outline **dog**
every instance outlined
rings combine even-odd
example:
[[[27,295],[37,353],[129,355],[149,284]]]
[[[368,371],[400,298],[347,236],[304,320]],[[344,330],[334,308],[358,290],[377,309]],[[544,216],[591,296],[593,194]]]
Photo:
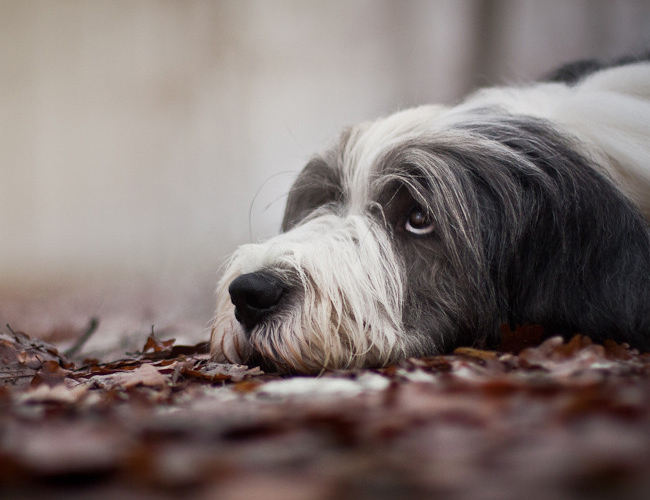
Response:
[[[591,61],[565,65],[544,80],[525,86],[488,88],[474,93],[454,107],[421,106],[345,130],[335,147],[311,159],[299,174],[288,195],[281,234],[265,242],[241,246],[229,260],[218,286],[216,312],[211,335],[211,355],[215,361],[248,364],[279,372],[318,373],[325,369],[354,369],[389,365],[403,359],[445,353],[461,345],[496,346],[501,325],[540,324],[548,336],[582,333],[597,341],[611,339],[643,349],[650,348],[650,56],[603,64]]]

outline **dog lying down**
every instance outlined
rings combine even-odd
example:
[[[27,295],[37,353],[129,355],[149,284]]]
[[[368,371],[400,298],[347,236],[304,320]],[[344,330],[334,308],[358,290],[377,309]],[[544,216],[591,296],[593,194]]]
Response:
[[[386,118],[346,129],[335,148],[311,159],[290,189],[281,234],[263,243],[243,245],[231,257],[220,282],[211,340],[212,357],[217,361],[259,365],[270,371],[316,373],[320,370],[383,366],[407,357],[441,354],[461,345],[490,346],[498,342],[501,324],[542,324],[547,335],[584,333],[597,341],[611,339],[650,350],[650,61],[647,57],[607,65],[579,63],[563,67],[545,81],[528,86],[480,90],[455,107],[425,106],[402,111]]]

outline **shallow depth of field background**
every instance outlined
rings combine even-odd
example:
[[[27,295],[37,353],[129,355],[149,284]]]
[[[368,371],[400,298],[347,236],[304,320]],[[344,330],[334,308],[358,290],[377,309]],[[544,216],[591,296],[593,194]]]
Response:
[[[97,315],[126,336],[155,324],[201,336],[209,320],[218,267],[237,245],[277,233],[288,186],[305,161],[335,141],[342,127],[423,102],[453,103],[479,85],[530,81],[561,63],[578,58],[610,57],[650,47],[650,1],[642,0],[399,0],[167,0],[0,0],[0,321],[38,334],[82,327],[88,316]]]

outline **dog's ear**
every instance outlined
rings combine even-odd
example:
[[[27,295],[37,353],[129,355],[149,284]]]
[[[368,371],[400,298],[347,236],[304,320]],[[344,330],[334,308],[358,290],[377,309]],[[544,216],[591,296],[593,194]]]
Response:
[[[506,279],[506,288],[513,320],[518,323],[544,324],[549,334],[570,335],[581,332],[600,342],[613,337],[650,349],[650,236],[648,225],[640,212],[605,175],[591,165],[590,159],[581,154],[548,124],[529,120],[515,121],[510,124],[516,126],[518,134],[513,136],[505,129],[495,138],[522,158],[521,163],[512,165],[519,181],[524,219],[509,225],[520,233],[519,242],[510,252],[506,272],[500,276]],[[528,162],[537,168],[538,176],[522,175],[521,165]]]
[[[306,217],[318,208],[331,204],[339,204],[343,202],[344,195],[340,169],[330,166],[322,157],[315,157],[307,164],[298,176],[289,193],[281,228],[284,233],[297,225]]]
[[[507,277],[507,287],[512,321],[519,324],[532,323],[543,324],[548,335],[563,335],[567,337],[577,333],[588,335],[595,341],[614,339],[628,342],[640,348],[650,349],[650,245],[647,226],[635,208],[618,197],[593,199],[589,202],[586,196],[574,202],[582,205],[577,217],[558,217],[557,212],[548,211],[538,217],[516,249],[518,257],[512,260]]]

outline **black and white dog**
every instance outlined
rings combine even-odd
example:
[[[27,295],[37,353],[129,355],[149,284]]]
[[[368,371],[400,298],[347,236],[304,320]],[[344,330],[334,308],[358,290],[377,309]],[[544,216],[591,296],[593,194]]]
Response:
[[[650,61],[646,58],[623,61],[607,67],[594,63],[567,65],[545,81],[531,86],[483,89],[455,107],[427,106],[411,109],[346,130],[335,148],[309,162],[291,188],[280,235],[263,243],[244,245],[233,255],[220,282],[211,345],[213,359],[285,371],[318,372],[325,368],[353,368],[385,365],[407,357],[442,353],[461,345],[491,345],[498,341],[500,324],[542,324],[548,335],[582,333],[601,341],[609,338],[648,350],[650,344]]]

